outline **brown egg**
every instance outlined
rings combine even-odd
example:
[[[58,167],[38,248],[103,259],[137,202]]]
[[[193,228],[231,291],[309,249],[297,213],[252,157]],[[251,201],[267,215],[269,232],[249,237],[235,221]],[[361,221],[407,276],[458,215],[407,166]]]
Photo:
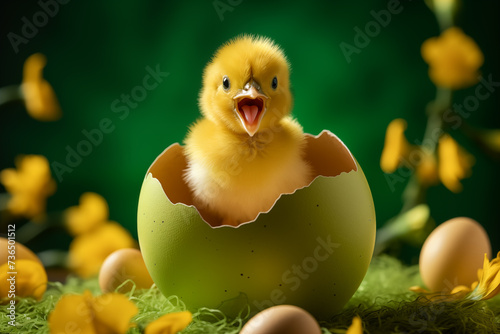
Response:
[[[113,291],[124,282],[129,279],[135,282],[137,289],[144,289],[152,287],[153,282],[145,265],[141,252],[137,249],[125,248],[116,251],[109,255],[103,263],[100,270],[99,277],[99,285],[104,293]],[[126,284],[118,291],[124,293],[130,291],[132,287],[132,284]]]
[[[15,260],[19,260],[23,259],[35,261],[42,265],[41,260],[29,249],[20,243],[3,237],[0,237],[0,266],[8,261],[8,256],[12,254],[15,258]]]
[[[281,305],[272,307],[260,312],[248,321],[239,334],[321,334],[321,330],[317,322],[312,315],[303,309],[292,305]]]
[[[478,280],[477,273],[478,269],[482,268],[485,252],[491,258],[491,248],[489,239],[487,233],[481,225],[473,219],[465,217],[458,217],[449,220],[438,226],[428,237],[422,247],[419,262],[420,273],[423,281],[427,288],[434,292],[440,291],[444,293],[450,292],[455,286],[462,285],[470,286],[473,282]]]

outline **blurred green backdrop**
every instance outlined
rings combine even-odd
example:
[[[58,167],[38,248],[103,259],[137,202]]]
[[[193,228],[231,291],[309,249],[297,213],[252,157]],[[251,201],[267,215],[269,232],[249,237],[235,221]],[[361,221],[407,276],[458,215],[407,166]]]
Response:
[[[20,105],[0,109],[0,169],[13,166],[17,154],[43,154],[52,162],[65,163],[68,145],[74,149],[85,137],[81,131],[96,129],[103,118],[111,119],[113,129],[72,172],[63,174],[56,194],[48,200],[48,211],[57,211],[76,204],[82,192],[93,191],[105,196],[110,206],[110,218],[121,223],[136,237],[136,209],[140,187],[147,168],[159,153],[172,143],[182,142],[188,127],[198,116],[197,99],[203,69],[215,50],[224,42],[242,32],[269,36],[283,47],[292,65],[292,82],[295,99],[294,114],[308,133],[317,134],[323,129],[330,129],[343,140],[363,168],[373,193],[379,226],[399,211],[404,183],[398,183],[392,190],[379,166],[386,127],[392,119],[400,117],[408,121],[407,139],[413,144],[422,139],[426,119],[424,108],[436,92],[426,73],[428,68],[420,56],[420,45],[426,39],[439,33],[434,16],[422,1],[400,1],[401,12],[391,16],[389,23],[370,39],[369,44],[351,55],[349,64],[339,46],[341,42],[354,44],[355,27],[365,30],[365,25],[375,19],[370,12],[388,9],[388,1],[228,1],[68,1],[57,2],[58,10],[26,44],[19,44],[17,54],[7,36],[10,31],[21,36],[25,18],[31,22],[43,8],[42,4],[55,0],[2,2],[1,17],[1,86],[21,83],[23,61],[34,52],[43,52],[49,60],[44,74],[57,93],[64,115],[60,122],[44,123],[31,119]],[[458,129],[451,134],[477,158],[472,177],[464,181],[464,193],[453,194],[441,185],[430,189],[429,200],[432,214],[438,223],[457,216],[470,216],[483,224],[492,240],[494,252],[500,250],[499,165],[476,148]],[[478,43],[485,56],[482,72],[500,82],[499,13],[500,5],[495,1],[469,1],[465,2],[457,23]],[[170,73],[136,105],[131,106],[127,115],[113,112],[112,102],[142,85],[148,67]],[[496,91],[466,120],[470,125],[500,129],[500,92]],[[31,246],[37,251],[54,244],[66,248],[70,238],[62,234],[48,234]],[[473,87],[455,93],[455,101],[460,102],[475,91]],[[410,253],[409,259],[414,261],[417,253]],[[218,12],[215,5],[224,7]]]

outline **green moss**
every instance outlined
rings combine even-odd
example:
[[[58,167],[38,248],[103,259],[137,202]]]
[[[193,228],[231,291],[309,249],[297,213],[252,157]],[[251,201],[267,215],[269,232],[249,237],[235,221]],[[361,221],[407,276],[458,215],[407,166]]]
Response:
[[[406,267],[397,260],[387,256],[381,256],[374,259],[365,278],[357,292],[345,307],[342,313],[338,314],[327,322],[322,322],[323,333],[343,333],[351,323],[354,316],[359,315],[362,319],[366,333],[490,333],[500,332],[500,296],[488,301],[475,303],[468,301],[449,303],[429,303],[408,290],[410,286],[421,284],[417,266]],[[70,278],[65,285],[58,283],[51,283],[41,302],[28,298],[19,299],[16,308],[16,329],[12,328],[7,321],[0,321],[0,333],[32,333],[43,334],[48,333],[47,316],[64,293],[81,293],[88,288],[95,296],[101,293],[96,279],[84,280]],[[185,310],[185,305],[175,296],[165,297],[156,289],[132,291],[127,295],[136,303],[140,311],[133,319],[137,326],[129,330],[129,333],[137,334],[142,333],[145,326],[150,322],[167,313]],[[248,318],[246,310],[236,319],[229,319],[219,310],[201,309],[193,315],[193,322],[181,333],[185,334],[230,333],[238,333],[244,323]],[[7,306],[1,306],[0,315],[4,320],[8,312]]]

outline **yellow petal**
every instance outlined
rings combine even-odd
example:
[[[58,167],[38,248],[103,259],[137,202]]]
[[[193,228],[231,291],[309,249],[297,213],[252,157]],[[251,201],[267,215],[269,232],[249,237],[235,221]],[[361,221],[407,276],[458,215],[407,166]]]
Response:
[[[418,286],[413,286],[409,288],[410,291],[420,294],[427,294],[431,293],[430,291],[425,289]]]
[[[109,213],[109,209],[106,200],[101,195],[90,192],[86,192],[80,198],[80,205],[68,208],[64,213],[66,225],[70,233],[74,236],[88,232],[107,221]]]
[[[47,280],[47,275],[44,267],[39,262],[26,259],[18,259],[12,265],[12,262],[7,262],[0,266],[0,298],[4,299],[9,298],[10,291],[15,291],[15,296],[22,297],[32,297],[38,300],[41,299],[46,290]],[[11,289],[11,283],[14,283],[15,289]]]
[[[98,334],[94,328],[92,320],[93,318],[93,313],[91,305],[92,297],[88,292],[83,295],[66,295],[62,296],[51,313],[48,318],[48,322],[51,334],[68,333],[93,334]]]
[[[482,300],[490,299],[497,295],[500,291],[500,251],[496,258],[489,262],[486,253],[483,266],[483,271],[477,288],[482,296]]]
[[[97,275],[102,264],[107,257],[116,250],[124,248],[134,248],[136,243],[128,231],[116,222],[109,222],[88,233],[77,236],[70,245],[69,254],[69,266],[81,277],[86,278]]]
[[[117,334],[126,333],[130,326],[130,319],[139,312],[137,306],[124,295],[116,293],[109,293],[93,298],[92,307],[94,314],[94,327],[99,334]]]
[[[360,317],[359,316],[355,316],[353,319],[351,326],[347,329],[346,334],[359,334],[363,333],[362,322]]]
[[[42,72],[46,64],[46,60],[45,56],[39,53],[36,53],[27,58],[24,65],[23,76],[23,82],[21,86],[25,101],[27,112],[34,118],[41,121],[53,121],[59,119],[61,116],[61,110],[58,101],[51,85],[45,80],[44,80]]]
[[[400,166],[402,158],[407,156],[410,146],[405,137],[404,132],[407,126],[406,120],[401,119],[394,119],[387,127],[384,147],[381,158],[380,165],[382,170],[386,173],[392,173]]]
[[[439,162],[439,176],[443,184],[450,190],[456,193],[462,190],[461,180],[471,175],[471,168],[474,163],[474,157],[469,154],[459,146],[457,142],[449,135],[445,134],[439,140],[438,150]]]
[[[145,334],[174,334],[179,332],[186,328],[190,324],[192,320],[192,314],[188,311],[179,312],[166,314],[147,325],[145,330]]]
[[[454,287],[450,293],[450,295],[452,295],[454,299],[462,299],[468,295],[472,290],[468,287],[464,285],[460,285],[455,287]]]

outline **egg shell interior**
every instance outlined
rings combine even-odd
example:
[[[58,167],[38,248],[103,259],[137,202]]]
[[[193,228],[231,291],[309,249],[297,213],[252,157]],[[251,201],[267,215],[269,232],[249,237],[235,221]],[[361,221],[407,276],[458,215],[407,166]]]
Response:
[[[371,259],[375,240],[375,215],[372,197],[363,172],[344,144],[332,133],[324,131],[318,136],[307,135],[306,157],[318,176],[310,185],[290,194],[281,195],[269,212],[260,214],[256,220],[236,227],[228,226],[213,227],[207,223],[212,217],[193,206],[191,194],[182,177],[186,164],[182,146],[175,144],[170,146],[157,158],[148,171],[141,190],[138,211],[138,232],[140,245],[146,265],[156,285],[167,296],[176,295],[193,311],[201,307],[228,309],[237,312],[248,304],[254,313],[277,304],[292,304],[303,308],[319,319],[326,319],[340,310],[356,291],[365,274]]]

